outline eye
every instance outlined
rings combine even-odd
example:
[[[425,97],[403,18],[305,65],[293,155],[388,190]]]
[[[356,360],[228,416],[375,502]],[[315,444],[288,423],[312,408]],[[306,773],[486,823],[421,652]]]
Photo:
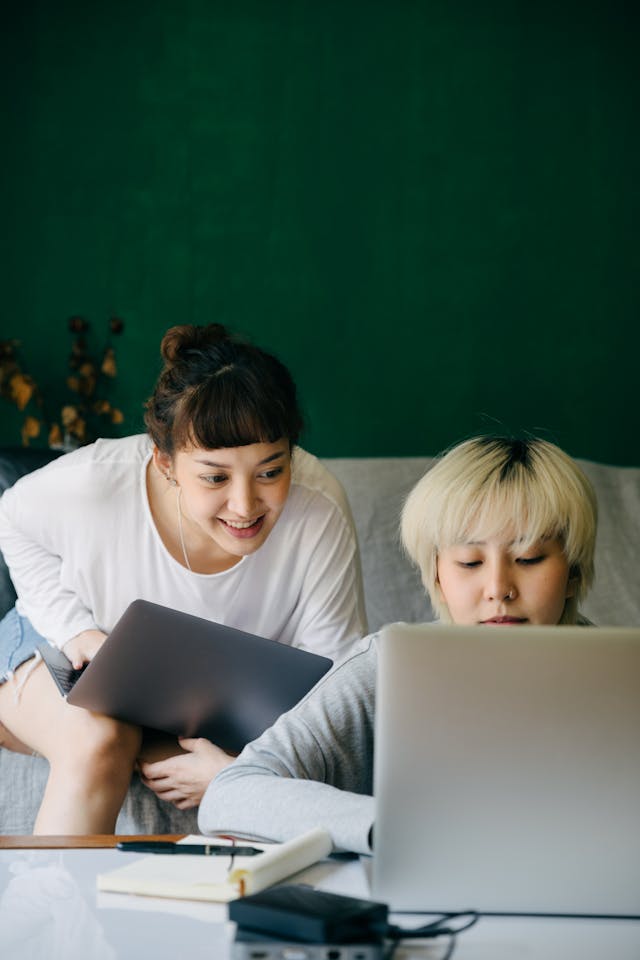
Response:
[[[516,562],[521,565],[525,566],[529,566],[539,564],[545,559],[545,555],[538,555],[534,557],[525,557],[517,558]]]
[[[472,561],[457,561],[458,566],[464,569],[472,569],[480,566],[482,562],[481,560],[476,560]]]
[[[259,479],[273,480],[282,475],[283,471],[283,467],[279,466],[259,474]]]
[[[227,480],[227,476],[222,474],[217,474],[215,475],[208,475],[201,477],[205,482],[211,485],[219,485]]]

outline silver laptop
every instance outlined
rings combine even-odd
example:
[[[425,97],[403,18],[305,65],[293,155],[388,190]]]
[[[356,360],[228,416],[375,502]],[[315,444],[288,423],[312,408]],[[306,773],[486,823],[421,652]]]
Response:
[[[442,911],[475,909],[481,912],[640,916],[640,629],[561,627],[466,627],[394,624],[383,629],[379,644],[375,758],[376,816],[373,867],[373,895],[398,910]]]
[[[293,707],[333,665],[331,659],[143,600],[132,602],[92,660],[78,676],[62,652],[46,644],[39,646],[44,660],[68,702],[115,718],[165,732],[189,737],[204,736],[229,752],[236,753],[273,723],[283,713]],[[59,675],[65,670],[72,673],[67,683]]]

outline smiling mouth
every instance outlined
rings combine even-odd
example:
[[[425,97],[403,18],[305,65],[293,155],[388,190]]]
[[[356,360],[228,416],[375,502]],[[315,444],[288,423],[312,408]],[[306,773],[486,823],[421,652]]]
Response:
[[[500,616],[481,621],[481,625],[501,625],[505,626],[521,624],[527,622],[527,618],[521,618],[510,616]]]
[[[256,535],[259,531],[264,523],[265,515],[262,515],[254,520],[242,521],[226,520],[222,518],[217,518],[224,527],[233,537],[241,539],[244,538],[249,538]]]

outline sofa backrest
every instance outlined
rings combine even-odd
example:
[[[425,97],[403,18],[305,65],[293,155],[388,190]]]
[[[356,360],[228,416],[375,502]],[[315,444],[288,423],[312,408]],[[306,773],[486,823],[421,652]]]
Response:
[[[360,546],[365,598],[369,630],[376,631],[384,624],[397,621],[420,622],[435,619],[430,603],[418,573],[402,550],[399,533],[399,519],[403,503],[410,490],[433,462],[431,458],[327,458],[322,461],[340,481],[345,489],[354,517]]]
[[[342,482],[351,505],[360,541],[367,612],[371,632],[388,622],[431,620],[433,616],[418,575],[402,552],[398,532],[400,512],[407,494],[435,460],[430,457],[416,458],[348,458],[324,459],[324,463]],[[640,626],[640,469],[605,465],[579,460],[580,465],[594,485],[599,505],[599,525],[596,552],[596,578],[594,586],[581,611],[598,625]]]

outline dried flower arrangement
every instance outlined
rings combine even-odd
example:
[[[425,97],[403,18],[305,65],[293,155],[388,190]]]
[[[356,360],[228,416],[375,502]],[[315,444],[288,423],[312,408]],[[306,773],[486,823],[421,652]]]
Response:
[[[26,446],[47,431],[47,443],[52,448],[69,450],[90,442],[104,433],[104,424],[121,424],[125,418],[105,397],[107,383],[116,378],[117,370],[112,337],[121,334],[124,328],[123,320],[113,316],[108,323],[108,337],[99,362],[89,352],[86,336],[91,325],[83,316],[72,316],[67,323],[73,337],[69,364],[70,372],[65,381],[66,388],[73,395],[68,402],[63,403],[57,416],[51,417],[41,391],[33,377],[23,369],[19,356],[20,340],[0,340],[0,394],[26,413],[21,428],[22,443]]]

